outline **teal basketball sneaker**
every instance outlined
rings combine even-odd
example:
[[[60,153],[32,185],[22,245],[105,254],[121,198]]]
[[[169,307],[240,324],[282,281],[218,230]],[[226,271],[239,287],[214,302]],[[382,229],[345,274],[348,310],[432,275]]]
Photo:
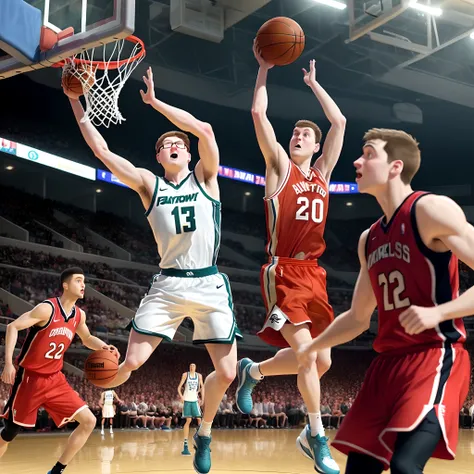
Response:
[[[186,440],[184,443],[183,451],[181,453],[182,455],[189,456],[191,455],[191,452],[189,450],[188,444]]]
[[[328,444],[327,445],[328,438],[318,434],[314,437],[312,437],[309,425],[306,425],[305,427],[298,437],[296,443],[297,447],[305,457],[313,460],[315,470],[321,474],[339,474],[340,470],[337,464],[332,457]]]
[[[198,429],[193,437],[195,453],[194,456],[193,464],[195,471],[199,474],[206,474],[210,471],[211,467],[211,451],[210,446],[211,440],[211,436],[198,436]]]
[[[250,368],[253,363],[252,359],[244,358],[238,362],[237,366],[238,386],[236,392],[236,405],[240,412],[244,414],[248,414],[252,411],[253,407],[252,393],[254,388],[260,381],[250,376]]]

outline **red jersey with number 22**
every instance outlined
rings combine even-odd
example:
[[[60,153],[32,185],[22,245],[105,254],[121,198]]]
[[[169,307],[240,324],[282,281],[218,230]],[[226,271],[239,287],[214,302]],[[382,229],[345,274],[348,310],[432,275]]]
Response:
[[[314,260],[320,257],[324,252],[326,245],[323,237],[325,228],[328,209],[329,197],[328,185],[325,179],[317,168],[310,168],[308,175],[304,174],[302,170],[290,160],[288,172],[278,190],[272,195],[265,199],[268,241],[266,249],[270,257],[280,257],[295,258],[303,260]]]
[[[427,192],[413,192],[402,203],[388,223],[382,218],[372,225],[367,238],[366,249],[367,265],[378,308],[378,333],[373,346],[377,353],[408,348],[419,345],[428,345],[443,342],[463,342],[467,339],[463,321],[459,319],[443,322],[434,328],[415,335],[408,335],[399,321],[400,314],[411,305],[430,307],[450,301],[458,296],[459,285],[458,258],[449,251],[441,253],[435,252],[426,246],[421,239],[416,220],[416,204]]]
[[[51,298],[42,303],[51,305],[51,315],[46,325],[42,327],[36,326],[31,327],[24,343],[17,361],[20,367],[33,372],[46,375],[62,371],[63,366],[63,357],[65,352],[69,347],[76,333],[76,329],[81,319],[81,310],[75,306],[72,308],[71,312],[68,316],[62,307],[59,298]]]

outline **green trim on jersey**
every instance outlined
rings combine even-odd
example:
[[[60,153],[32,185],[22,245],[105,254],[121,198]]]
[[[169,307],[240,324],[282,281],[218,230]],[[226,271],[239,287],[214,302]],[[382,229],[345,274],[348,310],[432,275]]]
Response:
[[[216,265],[220,248],[221,234],[221,217],[220,202],[217,206],[213,201],[213,209],[214,231],[214,243],[213,262],[212,260],[213,265]]]
[[[220,206],[221,204],[221,202],[215,199],[210,196],[209,195],[202,186],[197,177],[194,169],[192,173],[193,174],[195,181],[201,191],[206,198],[212,202]]]
[[[172,183],[169,181],[164,177],[162,177],[162,178],[166,185],[168,185],[177,190],[188,180],[193,173],[194,172],[190,172],[179,184],[176,184]]]
[[[145,217],[149,217],[148,216],[153,208],[155,203],[158,191],[158,186],[159,178],[160,177],[156,176],[155,186],[153,196],[149,206],[145,213]]]
[[[220,248],[221,234],[221,202],[211,197],[205,190],[197,178],[195,171],[193,169],[193,176],[196,183],[199,189],[202,193],[213,205],[214,234],[214,240],[213,265],[217,265],[218,253]]]
[[[131,324],[133,328],[136,332],[141,334],[154,336],[163,338],[164,339],[169,342],[173,341],[172,340],[171,338],[165,335],[146,330],[141,329],[137,327],[135,321],[133,320],[132,319]]]
[[[181,269],[171,268],[161,269],[161,271],[158,275],[178,277],[187,278],[193,278],[204,277],[215,274],[219,273],[218,269],[215,265],[209,267],[198,269]]]

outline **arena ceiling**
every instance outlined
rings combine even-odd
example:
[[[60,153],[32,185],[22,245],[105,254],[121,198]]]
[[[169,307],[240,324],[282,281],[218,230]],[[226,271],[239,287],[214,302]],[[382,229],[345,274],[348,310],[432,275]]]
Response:
[[[394,120],[394,104],[410,104],[404,108],[407,121],[420,122],[418,105],[438,99],[474,108],[474,40],[469,37],[474,30],[474,0],[418,0],[419,4],[432,5],[443,9],[443,14],[438,17],[415,10],[407,0],[341,0],[349,6],[343,10],[337,10],[313,0],[181,0],[196,10],[222,8],[224,12],[225,32],[222,42],[215,42],[176,31],[171,27],[171,7],[176,6],[179,0],[137,0],[136,32],[147,44],[147,57],[132,77],[140,81],[147,65],[154,66],[156,87],[220,105],[249,110],[257,66],[252,53],[252,42],[259,27],[267,20],[276,16],[289,16],[301,24],[306,36],[306,47],[300,59],[290,66],[273,68],[269,77],[269,93],[279,101],[271,101],[270,113],[283,118],[293,118],[295,106],[304,115],[305,110],[314,114],[314,103],[307,100],[309,92],[302,80],[301,68],[312,58],[317,59],[318,80],[336,97],[341,108],[355,117]],[[110,0],[89,0],[89,10],[99,18],[109,6]],[[49,82],[48,72],[33,72],[32,77],[40,82]],[[77,3],[77,0],[61,0],[62,9],[69,4]],[[37,4],[45,0],[29,0]]]
[[[468,36],[474,31],[474,0],[446,0],[436,5],[444,10],[439,18],[410,8],[408,1],[397,4],[389,0],[372,1],[348,0],[348,9],[337,10],[312,0],[215,0],[228,12],[239,10],[246,16],[236,23],[227,27],[223,41],[218,43],[195,38],[172,30],[170,24],[170,0],[149,1],[148,11],[141,8],[137,22],[137,33],[143,36],[147,44],[147,62],[157,68],[157,84],[171,90],[237,108],[249,107],[257,68],[251,47],[256,32],[262,23],[275,16],[289,16],[301,25],[306,35],[306,47],[300,59],[291,66],[274,68],[270,73],[271,94],[278,95],[279,101],[272,113],[282,116],[289,114],[294,106],[311,107],[307,100],[307,89],[302,80],[301,70],[312,57],[317,60],[318,76],[323,84],[349,108],[366,116],[392,113],[391,106],[396,103],[418,103],[433,97],[474,108],[474,40]],[[351,33],[356,37],[358,32],[362,35],[350,42]],[[142,77],[143,67],[136,77]]]

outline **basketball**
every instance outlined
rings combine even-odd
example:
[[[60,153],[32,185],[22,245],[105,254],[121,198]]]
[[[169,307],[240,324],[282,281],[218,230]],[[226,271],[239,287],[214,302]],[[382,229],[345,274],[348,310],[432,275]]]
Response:
[[[98,387],[102,387],[114,379],[118,371],[118,361],[115,355],[108,350],[98,350],[91,353],[85,363],[84,373],[87,380]]]
[[[85,82],[86,88],[90,88],[95,84],[94,72],[91,66],[87,65],[77,65],[75,73],[70,67],[63,70],[62,79],[62,85],[64,89],[70,92],[79,97],[84,94],[83,82]],[[80,80],[77,74],[81,76]]]
[[[257,33],[256,39],[257,47],[263,59],[273,65],[281,66],[290,64],[300,57],[305,45],[305,36],[303,31],[299,24],[290,18],[284,17],[276,17],[269,20],[262,25]]]

